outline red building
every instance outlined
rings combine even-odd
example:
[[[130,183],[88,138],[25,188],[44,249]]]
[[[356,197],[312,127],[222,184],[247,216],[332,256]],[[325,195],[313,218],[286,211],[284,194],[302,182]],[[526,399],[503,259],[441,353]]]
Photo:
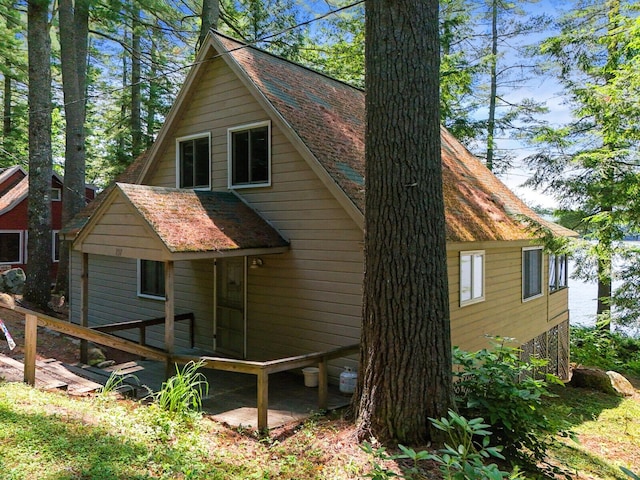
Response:
[[[27,272],[28,200],[28,173],[19,165],[0,169],[0,270],[20,267]],[[51,199],[52,221],[52,274],[54,279],[57,272],[59,239],[58,234],[61,227],[63,190],[63,179],[54,173],[52,177]],[[86,189],[87,202],[95,198],[95,188],[89,185]]]

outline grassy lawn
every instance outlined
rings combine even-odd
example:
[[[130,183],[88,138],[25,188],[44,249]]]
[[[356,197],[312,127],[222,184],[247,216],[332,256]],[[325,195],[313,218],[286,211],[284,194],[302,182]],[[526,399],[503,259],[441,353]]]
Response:
[[[550,450],[549,454],[555,458],[555,463],[564,467],[571,473],[573,478],[628,479],[621,471],[619,467],[625,467],[640,474],[640,397],[637,392],[635,397],[622,399],[587,389],[567,387],[553,390],[559,397],[550,400],[548,414],[559,419],[568,420],[576,440],[564,439]]]
[[[74,398],[63,393],[39,391],[21,384],[0,383],[0,477],[7,480],[30,479],[60,480],[75,479],[360,479],[370,470],[371,460],[357,445],[352,425],[339,418],[315,418],[299,428],[277,433],[275,438],[261,439],[244,432],[227,428],[206,418],[190,418],[171,415],[153,406],[105,396]],[[640,398],[621,399],[588,390],[565,387],[554,391],[560,396],[547,402],[548,415],[570,421],[577,440],[563,439],[548,452],[556,465],[561,466],[575,479],[627,479],[618,468],[623,466],[640,472]],[[436,478],[431,467],[421,478]]]

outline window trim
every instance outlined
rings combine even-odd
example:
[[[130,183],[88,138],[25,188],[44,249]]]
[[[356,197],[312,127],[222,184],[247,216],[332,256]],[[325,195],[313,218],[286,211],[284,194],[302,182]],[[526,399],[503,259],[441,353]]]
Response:
[[[212,152],[211,137],[211,132],[203,132],[176,138],[175,143],[175,151],[176,161],[175,166],[176,170],[176,188],[188,190],[211,190],[211,179],[212,173],[211,156]],[[208,159],[207,163],[208,167],[208,183],[206,186],[190,187],[181,187],[181,152],[180,145],[181,143],[193,140],[201,139],[206,137],[208,141]]]
[[[231,127],[227,129],[227,171],[228,189],[238,189],[271,187],[271,161],[272,151],[271,140],[272,134],[271,123],[270,119],[265,121],[257,122]],[[233,133],[260,128],[267,126],[267,178],[266,182],[256,183],[239,184],[237,185],[233,184],[233,147],[232,143],[233,139]]]
[[[485,250],[473,250],[469,251],[459,251],[459,284],[460,288],[459,297],[460,308],[461,307],[478,303],[485,301],[485,289],[486,267],[486,255]],[[482,260],[482,270],[481,289],[482,293],[480,296],[474,297],[474,277],[475,279],[474,271],[475,265],[473,261],[471,261],[470,279],[471,291],[471,298],[463,301],[462,294],[462,256],[470,256],[472,259],[476,256],[480,256]]]
[[[164,296],[148,294],[149,293],[142,293],[141,288],[142,290],[142,262],[147,261],[161,263],[165,263],[160,261],[141,259],[137,259],[137,297],[144,298],[153,300],[166,301],[166,291]]]
[[[536,246],[532,247],[524,247],[522,250],[521,259],[521,294],[522,302],[530,301],[544,296],[544,289],[543,284],[545,276],[544,275],[544,252],[542,246]],[[525,297],[525,258],[526,252],[536,250],[541,251],[539,268],[540,274],[540,282],[539,289],[540,293]]]
[[[22,265],[26,263],[24,252],[25,252],[25,241],[24,243],[25,237],[24,232],[21,230],[10,229],[12,230],[0,230],[0,234],[19,234],[19,241],[18,252],[19,258],[15,261],[10,261],[6,262],[0,261],[0,265],[15,265],[19,264]]]
[[[55,202],[59,202],[62,201],[62,188],[52,187],[51,190],[51,201]]]
[[[549,292],[554,293],[568,288],[568,255],[566,254],[549,254]],[[551,282],[551,262],[554,261],[554,283]],[[560,263],[564,263],[564,268],[562,271],[564,275],[560,275],[558,267],[562,264]],[[565,277],[560,281],[561,276]]]

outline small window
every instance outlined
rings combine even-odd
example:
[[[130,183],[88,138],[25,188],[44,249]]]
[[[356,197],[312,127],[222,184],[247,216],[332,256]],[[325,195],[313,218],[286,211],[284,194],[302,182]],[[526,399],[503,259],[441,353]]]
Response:
[[[62,199],[61,189],[59,188],[52,188],[51,191],[51,200],[54,201],[61,201]]]
[[[566,254],[559,255],[549,255],[549,289],[551,293],[568,287],[568,258]]]
[[[523,249],[522,260],[522,270],[523,274],[522,285],[522,292],[523,300],[531,299],[542,295],[542,263],[543,253],[542,248],[535,247]]]
[[[476,251],[474,252],[460,252],[460,304],[461,306],[479,302],[484,300],[484,251]]]
[[[52,234],[52,258],[53,262],[59,262],[60,248],[60,242],[59,231],[53,231]]]
[[[162,262],[146,260],[139,260],[138,269],[138,296],[157,299],[165,299],[165,288],[164,267],[164,263]]]
[[[22,233],[19,231],[5,231],[0,233],[0,264],[22,264]]]
[[[263,186],[270,186],[270,122],[261,123],[228,129],[229,159],[229,187],[237,188]]]
[[[179,138],[176,145],[177,154],[177,184],[178,188],[198,189],[210,189],[210,134]]]

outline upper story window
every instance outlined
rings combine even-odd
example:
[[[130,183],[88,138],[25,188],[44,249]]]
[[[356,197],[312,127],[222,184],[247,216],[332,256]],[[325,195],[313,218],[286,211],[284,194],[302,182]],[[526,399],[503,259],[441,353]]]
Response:
[[[543,252],[542,247],[531,247],[529,248],[524,248],[522,252],[522,296],[523,300],[526,300],[538,297],[542,295],[542,266]]]
[[[228,134],[229,184],[229,188],[243,188],[270,185],[270,122],[262,122],[253,124],[230,128]]]
[[[19,264],[23,263],[22,253],[23,249],[22,244],[22,231],[2,231],[0,234],[0,264]]]
[[[551,293],[568,287],[568,258],[566,254],[559,255],[549,255],[549,289]]]
[[[61,188],[55,188],[55,187],[51,189],[51,200],[54,201],[61,201],[62,199],[62,193]]]
[[[210,134],[206,133],[187,137],[178,138],[176,142],[177,184],[177,188],[206,189],[210,189],[210,170],[211,166],[210,155]]]
[[[142,297],[165,300],[165,286],[164,263],[162,262],[147,260],[138,260],[138,295]]]
[[[484,263],[485,251],[471,251],[469,252],[460,252],[460,305],[462,306],[479,302],[484,300]]]

